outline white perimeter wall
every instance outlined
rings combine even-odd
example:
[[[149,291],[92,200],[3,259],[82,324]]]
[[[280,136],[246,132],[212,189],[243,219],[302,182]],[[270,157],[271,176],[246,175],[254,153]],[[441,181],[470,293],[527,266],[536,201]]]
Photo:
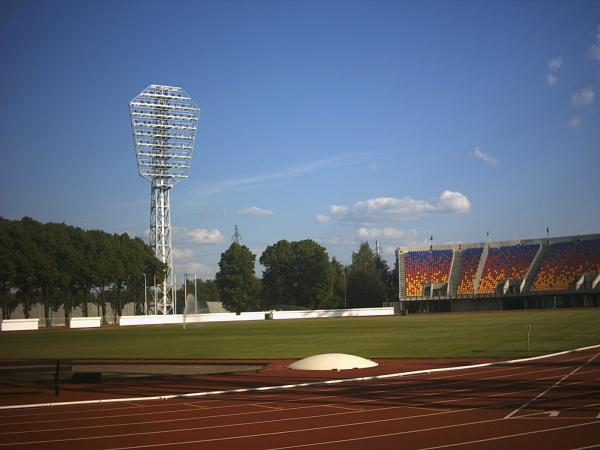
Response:
[[[2,331],[10,331],[33,330],[38,330],[39,326],[39,318],[33,319],[19,319],[3,320],[0,327]]]
[[[393,307],[382,307],[378,308],[368,308],[321,310],[281,311],[273,311],[273,320],[288,319],[324,318],[327,317],[357,317],[374,316],[393,315],[394,311]],[[261,311],[259,312],[243,312],[238,315],[234,313],[225,313],[191,314],[185,316],[185,323],[192,323],[239,321],[260,320],[264,320],[269,311]],[[183,324],[183,315],[173,315],[123,316],[119,318],[119,326],[169,324]]]
[[[101,317],[71,317],[70,322],[70,328],[95,328],[101,326]]]

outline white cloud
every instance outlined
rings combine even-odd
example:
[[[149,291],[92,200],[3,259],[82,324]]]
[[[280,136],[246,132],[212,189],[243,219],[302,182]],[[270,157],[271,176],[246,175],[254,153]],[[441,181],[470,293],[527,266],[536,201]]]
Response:
[[[354,237],[350,236],[338,236],[322,239],[316,240],[323,245],[340,246],[358,246],[359,242]]]
[[[187,234],[194,242],[202,244],[217,244],[224,243],[225,239],[222,233],[219,229],[206,229],[199,228],[195,229],[191,229],[187,231]]]
[[[547,77],[547,82],[550,87],[552,87],[557,83],[558,79],[555,75],[551,74],[548,74]]]
[[[592,45],[588,51],[588,56],[593,59],[600,61],[600,25],[597,26],[596,43]]]
[[[549,69],[553,71],[556,71],[560,69],[563,63],[562,59],[560,56],[551,60],[548,65]]]
[[[439,214],[465,213],[470,210],[470,201],[464,194],[447,190],[442,193],[437,202],[433,204],[423,200],[416,200],[409,197],[400,198],[386,197],[381,197],[358,202],[350,207],[343,205],[330,205],[331,216],[340,222],[365,224],[379,222],[390,222],[414,219],[428,215]]]
[[[216,267],[203,264],[199,262],[200,256],[197,255],[192,248],[184,248],[174,247],[173,249],[174,267],[177,273],[177,280],[178,284],[183,284],[184,274],[186,273],[193,278],[194,275],[202,279],[206,279],[213,278],[216,272]]]
[[[257,207],[249,207],[242,209],[238,210],[238,214],[240,215],[258,217],[270,216],[274,215],[274,211]]]
[[[470,211],[470,202],[467,197],[463,194],[459,192],[455,192],[446,190],[442,194],[440,198],[441,201],[438,206],[438,211],[445,213],[465,213]]]
[[[326,215],[318,214],[315,216],[317,222],[323,224],[321,223],[326,223],[330,221],[331,219],[331,217]]]
[[[375,239],[385,241],[395,241],[409,238],[413,239],[418,235],[417,231],[413,229],[409,230],[405,230],[393,227],[375,228],[360,227],[357,231],[357,235],[361,240]]]
[[[576,129],[580,129],[582,125],[582,120],[578,117],[574,117],[570,119],[568,123],[569,125],[569,127]]]
[[[472,156],[488,164],[493,166],[497,166],[498,165],[500,161],[496,158],[487,153],[480,150],[478,146],[471,152],[471,156]]]
[[[578,92],[574,93],[571,97],[573,104],[580,106],[587,106],[593,103],[595,94],[593,87],[589,87],[583,89]]]
[[[392,246],[384,246],[383,251],[384,254],[389,254],[394,255],[395,253],[396,247]]]
[[[600,61],[600,42],[595,44],[588,50],[588,53],[589,57],[598,61]]]
[[[178,248],[174,247],[172,250],[174,259],[186,259],[191,258],[195,255],[194,254],[193,250],[188,248]]]
[[[359,154],[346,154],[322,159],[302,164],[281,169],[271,173],[226,180],[198,188],[198,185],[193,184],[188,184],[186,189],[193,189],[195,193],[203,195],[208,195],[232,191],[238,191],[263,186],[278,181],[286,180],[303,175],[327,169],[353,166],[364,163],[364,157]]]

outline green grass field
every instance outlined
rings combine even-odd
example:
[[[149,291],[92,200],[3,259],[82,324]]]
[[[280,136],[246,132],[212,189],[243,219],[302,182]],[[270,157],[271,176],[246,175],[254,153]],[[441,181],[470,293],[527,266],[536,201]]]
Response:
[[[320,353],[339,352],[374,358],[523,357],[600,344],[600,308],[590,309],[418,315],[395,317],[262,321],[252,322],[195,324],[183,330],[182,326],[167,326],[112,328],[84,330],[57,329],[37,332],[0,332],[0,358],[116,358],[255,359],[298,358]],[[527,325],[532,323],[531,350],[527,352]]]

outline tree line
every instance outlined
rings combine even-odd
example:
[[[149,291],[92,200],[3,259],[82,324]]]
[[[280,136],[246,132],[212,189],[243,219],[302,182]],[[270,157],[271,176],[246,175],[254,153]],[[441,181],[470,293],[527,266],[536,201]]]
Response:
[[[164,265],[155,257],[151,248],[138,238],[132,238],[125,234],[111,234],[98,230],[86,230],[61,223],[42,223],[26,217],[18,221],[0,218],[0,303],[2,307],[2,318],[6,320],[18,305],[22,304],[25,317],[30,317],[32,305],[39,303],[43,305],[46,321],[50,316],[50,310],[57,311],[62,305],[66,321],[70,318],[73,308],[80,307],[84,316],[100,314],[105,319],[108,303],[117,315],[121,315],[123,306],[128,303],[134,303],[137,312],[142,314],[144,303],[144,275],[161,280],[164,273]],[[99,311],[87,312],[88,304],[96,305]]]
[[[17,221],[0,218],[0,303],[3,319],[7,319],[20,303],[26,317],[30,317],[32,306],[42,304],[47,321],[51,311],[57,311],[63,306],[65,319],[69,319],[74,308],[81,308],[83,316],[100,315],[105,319],[108,304],[119,317],[125,304],[133,303],[136,314],[144,314],[144,275],[150,285],[163,279],[165,266],[155,257],[151,248],[138,238],[132,238],[126,234],[111,234],[98,230],[86,230],[61,223],[42,223],[27,217]],[[398,293],[398,279],[396,269],[390,270],[385,260],[375,253],[365,241],[352,256],[352,263],[346,267],[334,258],[330,258],[325,248],[313,240],[290,241],[281,240],[264,250],[259,260],[264,269],[262,278],[256,277],[256,256],[244,245],[233,243],[221,256],[215,280],[188,279],[186,289],[182,285],[177,291],[177,313],[183,313],[185,304],[184,293],[192,294],[197,291],[201,306],[205,301],[222,301],[225,308],[234,312],[271,309],[325,309],[381,306],[383,302],[396,300]],[[97,306],[97,311],[88,311],[89,304]]]
[[[228,310],[237,312],[267,309],[290,309],[294,308],[317,309],[325,309],[367,307],[381,306],[383,302],[394,301],[398,295],[398,284],[397,269],[391,270],[383,259],[372,250],[367,242],[361,244],[359,250],[352,255],[352,263],[348,266],[344,266],[334,258],[330,259],[324,247],[312,240],[293,241],[281,240],[267,247],[262,254],[259,261],[264,268],[262,280],[255,276],[255,266],[256,256],[245,246],[234,242],[221,256],[215,281],[222,303]]]

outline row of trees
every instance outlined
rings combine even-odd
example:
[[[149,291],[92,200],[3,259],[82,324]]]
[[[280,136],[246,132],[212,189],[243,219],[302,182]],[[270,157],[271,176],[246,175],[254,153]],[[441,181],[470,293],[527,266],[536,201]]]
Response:
[[[230,311],[243,311],[297,307],[309,309],[325,309],[332,308],[381,306],[382,302],[391,301],[397,298],[398,286],[396,270],[390,270],[386,262],[372,251],[368,243],[362,243],[357,253],[352,254],[352,262],[347,268],[334,258],[330,260],[325,248],[311,240],[306,240],[291,242],[282,240],[265,249],[259,261],[265,269],[261,280],[255,276],[255,264],[256,256],[245,246],[234,243],[221,256],[215,282],[224,305]]]
[[[2,318],[7,319],[18,304],[22,304],[25,317],[29,317],[33,304],[42,304],[47,321],[51,312],[63,307],[66,321],[70,318],[73,308],[81,308],[84,316],[88,315],[88,305],[95,305],[97,309],[89,314],[106,316],[108,303],[116,315],[121,315],[125,304],[133,302],[137,315],[144,312],[144,275],[148,277],[149,284],[160,282],[164,273],[164,265],[155,257],[151,248],[138,238],[132,238],[125,234],[110,234],[97,230],[87,230],[63,224],[51,223],[44,224],[27,217],[19,221],[0,218],[0,305],[2,309]],[[243,311],[284,308],[318,309],[379,306],[383,302],[397,299],[397,274],[364,242],[352,257],[352,264],[344,266],[334,258],[330,259],[324,247],[311,240],[293,241],[281,240],[265,249],[259,261],[264,268],[262,280],[255,275],[256,257],[246,246],[234,243],[222,254],[215,280],[188,280],[185,291],[182,286],[177,293],[177,312],[183,312],[185,303],[184,294],[197,292],[200,303],[220,300],[229,311]]]
[[[20,302],[23,306],[25,317],[29,317],[31,307],[36,303],[42,303],[47,321],[51,310],[57,311],[62,305],[66,319],[70,318],[73,308],[81,306],[84,315],[88,315],[88,304],[95,304],[102,315],[106,316],[106,305],[110,304],[117,315],[121,314],[124,305],[133,301],[138,312],[142,313],[144,301],[144,274],[155,275],[159,281],[164,274],[164,266],[154,255],[153,251],[140,238],[131,238],[126,234],[110,234],[97,230],[87,230],[63,224],[51,223],[43,224],[28,217],[15,221],[0,218],[0,298],[3,318],[7,318]],[[97,315],[96,310],[90,315]]]

